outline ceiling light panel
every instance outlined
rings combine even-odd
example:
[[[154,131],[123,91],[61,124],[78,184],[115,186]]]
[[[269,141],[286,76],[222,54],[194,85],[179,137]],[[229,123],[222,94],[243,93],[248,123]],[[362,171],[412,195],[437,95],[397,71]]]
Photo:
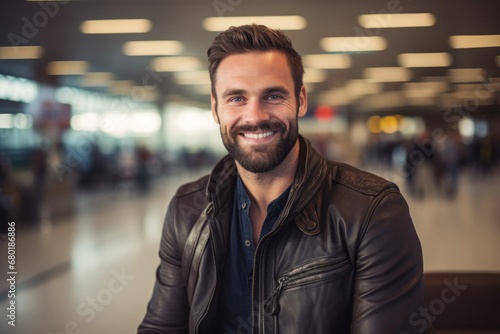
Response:
[[[182,52],[184,48],[183,44],[181,42],[172,40],[166,40],[162,41],[132,41],[126,42],[123,46],[123,54],[130,56],[136,56],[159,55],[176,55]]]
[[[187,56],[185,57],[161,57],[153,59],[152,64],[153,69],[158,72],[169,72],[190,71],[194,71],[198,70],[202,68],[202,62],[198,58],[194,57]]]
[[[43,54],[44,48],[40,46],[12,46],[8,47],[0,47],[0,59],[36,59],[40,58]]]
[[[320,69],[312,68],[305,68],[305,71],[303,81],[305,83],[316,83],[323,82],[325,81],[327,76],[325,71]]]
[[[48,63],[46,69],[48,74],[53,75],[80,75],[86,73],[89,67],[88,62],[84,61],[54,61]]]
[[[88,87],[101,87],[110,85],[112,80],[113,80],[113,73],[109,72],[89,72],[84,75],[82,79],[82,85]]]
[[[320,40],[320,45],[322,49],[328,52],[355,52],[376,51],[380,51],[386,49],[387,45],[386,39],[382,37],[378,36],[359,36],[355,37],[325,37]]]
[[[382,84],[368,80],[362,79],[355,79],[348,81],[345,87],[345,91],[352,97],[357,97],[370,94],[376,94],[382,92]]]
[[[404,83],[403,86],[404,96],[408,98],[424,98],[433,97],[441,93],[445,92],[449,90],[449,86],[447,82],[413,82],[409,83]]]
[[[388,14],[366,14],[358,16],[358,22],[362,27],[367,28],[392,28],[415,27],[427,27],[435,25],[436,20],[433,14],[429,13],[404,13],[392,14],[386,13]]]
[[[303,55],[303,62],[305,67],[320,69],[338,69],[347,68],[351,67],[352,62],[350,57],[348,55],[340,54],[312,54],[308,55]]]
[[[289,30],[302,30],[307,26],[307,22],[304,17],[296,15],[292,15],[290,16],[249,16],[227,17],[209,17],[203,20],[203,28],[208,31],[223,31],[232,26],[238,26],[246,24],[252,24],[252,23],[265,25],[274,29]]]
[[[496,47],[500,47],[500,35],[457,35],[449,37],[449,43],[451,47],[456,49],[467,48],[479,48]]]
[[[211,83],[208,71],[204,70],[200,70],[202,71],[194,71],[180,72],[174,73],[174,79],[177,84],[182,85],[202,85],[209,84]]]
[[[399,64],[403,67],[449,67],[452,63],[452,58],[449,53],[441,52],[437,52],[435,53],[403,53],[398,56],[398,60]]]
[[[481,68],[461,68],[459,69],[452,69],[448,70],[448,75],[452,82],[482,82],[486,80],[486,71]]]
[[[87,34],[110,34],[133,33],[145,33],[151,30],[152,26],[152,21],[145,19],[121,19],[119,20],[91,20],[83,21],[80,27],[81,32]]]
[[[400,67],[374,67],[370,68],[366,68],[363,72],[365,78],[372,81],[377,82],[400,82],[409,81],[411,78],[411,71],[406,68]]]

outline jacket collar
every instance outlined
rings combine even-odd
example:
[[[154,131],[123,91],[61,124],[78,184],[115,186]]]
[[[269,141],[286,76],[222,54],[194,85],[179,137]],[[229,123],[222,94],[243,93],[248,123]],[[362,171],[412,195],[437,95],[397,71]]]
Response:
[[[295,178],[293,182],[291,192],[287,206],[290,205],[292,209],[290,210],[289,218],[296,218],[295,222],[301,231],[309,235],[317,235],[320,231],[320,224],[319,217],[312,200],[319,190],[326,176],[327,164],[326,160],[313,148],[308,140],[300,136],[300,145],[299,162]]]
[[[291,187],[289,197],[284,209],[287,221],[299,215],[296,224],[304,233],[312,235],[319,233],[320,226],[318,215],[311,202],[312,198],[316,195],[326,176],[327,163],[325,159],[317,153],[308,140],[299,135],[299,142],[300,146],[297,170]],[[214,203],[214,209],[219,212],[228,206],[228,203],[232,203],[234,191],[235,180],[237,173],[236,165],[232,157],[226,155],[223,159],[219,161],[210,174],[206,189],[206,195],[208,199]]]

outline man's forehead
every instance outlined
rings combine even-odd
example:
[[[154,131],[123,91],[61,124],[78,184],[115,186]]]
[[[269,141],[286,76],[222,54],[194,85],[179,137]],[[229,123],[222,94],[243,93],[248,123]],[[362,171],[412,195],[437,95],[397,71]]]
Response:
[[[277,86],[292,82],[292,74],[285,55],[276,51],[268,51],[266,52],[251,52],[231,55],[222,60],[218,68],[216,75],[216,86],[236,85],[239,83],[242,85],[247,84],[251,80],[253,85],[262,86],[258,88],[263,90],[265,86]],[[230,87],[233,89],[238,89],[238,87]],[[244,89],[244,87],[239,87],[239,89]]]

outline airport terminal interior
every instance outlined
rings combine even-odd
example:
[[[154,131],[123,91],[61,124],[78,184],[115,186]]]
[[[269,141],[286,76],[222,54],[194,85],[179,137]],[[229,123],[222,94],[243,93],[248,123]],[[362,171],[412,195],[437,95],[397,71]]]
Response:
[[[309,103],[307,115],[299,120],[299,131],[326,159],[347,163],[395,182],[406,199],[423,250],[424,273],[495,273],[496,294],[500,285],[500,76],[500,5],[499,1],[399,0],[351,1],[248,0],[172,1],[148,0],[8,1],[1,4],[0,19],[0,266],[0,333],[38,333],[135,333],[145,314],[155,280],[162,227],[168,203],[179,186],[209,173],[218,160],[227,153],[210,108],[210,83],[206,63],[206,50],[215,36],[230,26],[256,22],[284,30],[303,59]],[[8,323],[11,303],[15,301],[15,326]],[[446,314],[446,309],[439,309],[434,315]],[[487,333],[500,333],[497,326]]]

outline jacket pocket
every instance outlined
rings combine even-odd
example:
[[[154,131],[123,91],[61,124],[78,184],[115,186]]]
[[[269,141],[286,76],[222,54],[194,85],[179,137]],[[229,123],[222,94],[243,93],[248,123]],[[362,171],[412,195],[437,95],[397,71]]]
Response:
[[[277,277],[274,292],[265,300],[265,311],[272,315],[278,315],[280,308],[279,303],[279,299],[282,292],[287,290],[321,282],[329,280],[341,275],[343,273],[350,267],[350,262],[345,253],[342,253],[341,255],[334,258],[321,258],[304,264],[282,273]]]

